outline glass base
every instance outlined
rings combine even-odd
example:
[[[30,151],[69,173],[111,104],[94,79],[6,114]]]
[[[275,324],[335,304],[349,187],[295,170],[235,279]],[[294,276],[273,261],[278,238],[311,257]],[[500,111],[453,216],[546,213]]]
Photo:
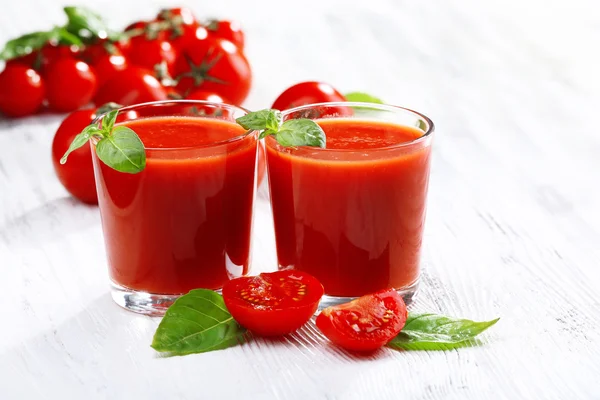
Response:
[[[117,304],[127,310],[141,314],[152,316],[163,316],[170,305],[182,295],[174,294],[156,294],[133,290],[120,286],[111,281],[111,297]]]
[[[324,295],[322,298],[318,309],[320,310],[327,307],[341,304],[349,302],[356,299],[358,297],[343,297]],[[412,303],[413,299],[417,292],[419,284],[419,279],[413,283],[414,284],[395,290],[400,294],[404,301],[407,306]]]

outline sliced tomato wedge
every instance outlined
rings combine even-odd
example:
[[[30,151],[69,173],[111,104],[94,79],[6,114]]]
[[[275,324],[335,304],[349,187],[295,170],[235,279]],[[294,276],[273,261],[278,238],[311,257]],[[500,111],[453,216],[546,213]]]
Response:
[[[397,335],[405,325],[407,317],[407,309],[401,296],[392,288],[363,296],[351,302],[323,309],[316,320],[316,325],[327,338],[337,345],[346,349],[356,351],[373,351],[385,345]]]
[[[241,325],[255,333],[264,336],[277,336],[293,332],[305,324],[316,311],[320,300],[324,292],[322,284],[315,277],[300,271],[288,270],[269,273],[263,273],[257,276],[237,278],[226,283],[222,290],[223,297],[226,305],[233,318]]]

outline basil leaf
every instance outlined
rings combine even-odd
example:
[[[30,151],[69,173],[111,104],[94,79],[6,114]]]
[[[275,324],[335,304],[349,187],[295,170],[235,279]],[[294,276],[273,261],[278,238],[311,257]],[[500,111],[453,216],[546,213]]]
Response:
[[[490,321],[478,322],[465,319],[453,318],[435,314],[416,314],[410,313],[403,329],[387,346],[403,348],[409,350],[445,350],[464,345],[464,342],[472,339],[496,323],[499,318]]]
[[[80,133],[74,138],[68,149],[60,160],[60,164],[66,164],[67,160],[69,154],[85,145],[90,139],[94,134],[100,133],[100,130],[94,125],[89,125]]]
[[[145,168],[146,160],[146,156],[144,146],[142,142],[135,132],[129,128],[124,126],[117,126],[112,132],[112,134],[107,135],[96,144],[96,153],[100,160],[110,167],[120,172],[129,173],[139,173]]]
[[[315,122],[309,119],[295,119],[284,122],[279,130],[275,135],[276,140],[283,146],[311,146],[325,148],[326,142],[325,134],[321,127]]]
[[[85,7],[79,7],[69,6],[64,8],[68,21],[65,27],[67,31],[79,37],[90,40],[97,39],[104,39],[108,38],[112,40],[119,40],[121,35],[109,29],[103,18],[95,12]]]
[[[236,119],[236,122],[244,128],[250,130],[270,130],[274,131],[278,130],[282,118],[280,110],[266,109],[255,112],[251,112],[246,115]]]
[[[352,92],[345,95],[344,96],[348,102],[363,102],[372,103],[383,104],[384,102],[380,99],[374,96],[370,95],[366,93],[358,92]]]
[[[102,130],[109,134],[112,132],[117,116],[119,112],[117,108],[116,110],[109,111],[102,119]]]
[[[163,319],[156,330],[151,347],[160,352],[169,352],[173,355],[183,355],[193,353],[198,353],[221,349],[236,345],[244,340],[245,329],[238,325],[226,308],[222,296],[212,290],[200,289],[195,289],[175,301],[168,309]]]

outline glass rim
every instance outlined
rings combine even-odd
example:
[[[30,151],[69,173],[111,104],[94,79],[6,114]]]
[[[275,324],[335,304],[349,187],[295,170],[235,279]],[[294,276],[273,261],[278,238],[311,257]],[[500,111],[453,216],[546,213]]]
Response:
[[[161,106],[165,106],[171,104],[208,105],[235,111],[241,111],[247,115],[250,111],[242,107],[225,103],[220,103],[202,100],[173,99],[175,100],[164,100],[141,103],[122,107],[117,109],[120,115],[124,112],[134,111],[142,107]],[[242,140],[254,132],[254,130],[246,130],[243,134],[223,140],[200,145],[179,147],[148,147],[144,145],[145,150],[154,152],[161,151],[167,151],[188,150],[215,147],[230,144]],[[97,124],[111,111],[108,111],[96,117],[91,124]],[[143,119],[143,118],[134,118],[129,121],[133,121]],[[238,125],[234,121],[221,120],[233,123],[234,125]],[[189,116],[193,118],[204,118],[201,116],[195,117]],[[165,115],[162,117],[169,117],[169,115]],[[212,118],[205,118],[206,119],[214,119]]]
[[[371,152],[392,150],[415,145],[425,141],[432,136],[435,130],[435,126],[432,120],[425,115],[417,111],[405,107],[379,103],[357,102],[322,102],[299,106],[286,110],[282,111],[282,117],[283,119],[290,114],[300,111],[312,109],[319,107],[360,107],[393,112],[407,112],[416,116],[424,120],[428,125],[426,131],[420,136],[412,140],[394,144],[388,146],[365,149],[331,149],[315,147],[303,146],[296,148],[319,152]],[[271,135],[266,137],[266,141],[277,143],[275,138]],[[337,119],[335,118],[326,118],[325,119]]]

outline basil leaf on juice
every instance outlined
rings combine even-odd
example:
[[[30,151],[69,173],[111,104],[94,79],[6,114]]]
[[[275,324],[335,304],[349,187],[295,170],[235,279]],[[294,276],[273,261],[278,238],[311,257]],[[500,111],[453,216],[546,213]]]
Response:
[[[464,319],[450,317],[434,314],[416,314],[410,313],[403,329],[387,346],[401,348],[408,350],[445,350],[464,345],[464,342],[474,338],[497,322],[499,318],[493,320],[480,322]]]
[[[226,348],[237,344],[243,341],[246,330],[236,322],[228,311],[221,295],[211,290],[201,289],[195,289],[175,301],[168,309],[157,329],[152,342],[151,347],[160,352],[168,352],[172,355],[183,355],[193,353],[199,353]]]
[[[309,119],[294,119],[284,122],[275,137],[279,144],[283,146],[311,146],[325,148],[326,142],[325,134],[321,127],[315,122]]]
[[[324,148],[326,143],[326,137],[324,132],[320,126],[314,121],[307,119],[301,119],[289,120],[282,123],[282,114],[277,110],[268,109],[249,113],[246,115],[236,119],[236,122],[245,129],[261,131],[258,139],[261,139],[272,134],[280,145],[288,147],[291,146],[311,146]]]
[[[100,140],[96,146],[96,152],[99,159],[112,168],[118,171],[128,173],[139,173],[145,168],[146,160],[145,150],[143,144],[135,132],[128,127],[118,126],[112,132],[112,134]]]
[[[348,102],[361,102],[372,103],[383,104],[382,100],[374,96],[370,95],[366,93],[358,92],[353,92],[349,93],[344,95],[344,96]]]
[[[141,140],[133,130],[124,126],[114,126],[119,110],[113,110],[106,114],[98,125],[90,125],[74,138],[67,151],[59,161],[63,164],[67,162],[68,156],[71,152],[83,146],[90,138],[95,137],[99,139],[95,147],[96,154],[106,165],[120,172],[135,174],[141,172],[146,167],[146,155],[144,146]]]

